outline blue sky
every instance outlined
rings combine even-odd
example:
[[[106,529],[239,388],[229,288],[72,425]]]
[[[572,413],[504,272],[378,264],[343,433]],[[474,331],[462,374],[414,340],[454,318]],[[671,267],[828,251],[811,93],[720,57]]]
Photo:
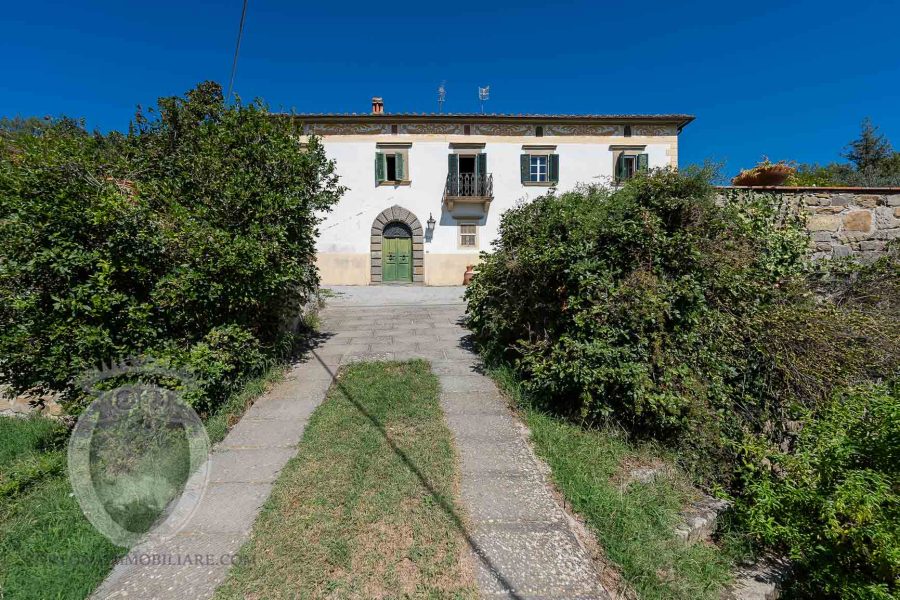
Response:
[[[762,156],[811,162],[835,161],[843,145],[857,135],[860,119],[869,115],[900,148],[900,2],[652,2],[538,2],[533,0],[462,2],[303,2],[275,0],[250,0],[234,91],[246,98],[262,97],[274,108],[319,112],[367,112],[371,95],[383,95],[387,111],[435,112],[437,84],[446,79],[446,111],[478,111],[477,85],[492,85],[488,112],[594,113],[683,112],[698,116],[681,137],[681,165],[712,159],[725,162],[727,174],[755,163]],[[124,130],[136,104],[151,105],[158,96],[182,93],[202,79],[228,80],[241,1],[55,2],[35,0],[4,5],[0,55],[4,57],[0,90],[0,115],[63,114],[86,117],[89,127]]]

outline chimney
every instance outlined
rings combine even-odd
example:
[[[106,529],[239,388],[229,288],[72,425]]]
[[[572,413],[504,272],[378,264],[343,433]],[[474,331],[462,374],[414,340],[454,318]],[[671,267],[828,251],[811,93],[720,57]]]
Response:
[[[382,97],[372,97],[372,114],[377,115],[383,114],[384,110],[384,105]]]

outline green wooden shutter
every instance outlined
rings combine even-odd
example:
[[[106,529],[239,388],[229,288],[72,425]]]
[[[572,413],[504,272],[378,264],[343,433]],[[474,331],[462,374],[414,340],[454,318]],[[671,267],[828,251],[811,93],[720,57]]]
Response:
[[[522,154],[520,157],[520,165],[521,181],[523,184],[530,181],[530,154]]]
[[[375,175],[376,183],[379,183],[385,181],[386,165],[384,153],[377,152],[375,158]]]
[[[618,155],[616,162],[615,172],[616,182],[623,182],[627,177],[625,166],[625,156],[624,151]]]
[[[487,156],[485,153],[477,154],[476,171],[479,175],[483,176],[487,174]]]
[[[559,156],[556,154],[550,154],[548,158],[548,169],[549,181],[555,183],[559,181]]]
[[[394,155],[395,157],[395,166],[396,174],[395,174],[397,181],[404,181],[406,178],[406,174],[403,154],[398,152]]]
[[[459,184],[459,171],[458,154],[448,154],[448,170],[449,188],[450,186],[449,195],[452,196],[458,196]]]
[[[476,162],[475,166],[476,174],[476,194],[480,196],[485,196],[487,168],[486,163],[487,156],[485,153],[481,153],[476,156]]]
[[[642,172],[647,172],[649,169],[649,158],[648,154],[638,154],[638,170]]]

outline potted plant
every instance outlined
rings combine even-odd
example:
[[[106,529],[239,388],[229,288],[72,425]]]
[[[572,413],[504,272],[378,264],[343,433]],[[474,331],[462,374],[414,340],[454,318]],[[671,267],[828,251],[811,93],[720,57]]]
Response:
[[[736,186],[775,186],[782,185],[796,172],[796,168],[784,161],[780,161],[776,163],[772,163],[768,158],[764,156],[762,161],[754,167],[747,170],[743,170],[736,176],[732,180],[732,184]]]

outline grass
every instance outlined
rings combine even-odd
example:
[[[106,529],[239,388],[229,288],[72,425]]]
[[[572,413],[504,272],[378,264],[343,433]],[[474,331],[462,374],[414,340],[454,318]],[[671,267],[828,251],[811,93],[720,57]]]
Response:
[[[670,475],[655,478],[652,482],[625,484],[622,479],[623,467],[673,462],[658,449],[650,446],[637,446],[613,430],[589,430],[531,407],[510,370],[503,367],[492,369],[491,374],[516,401],[531,432],[536,453],[551,467],[554,483],[575,512],[580,515],[596,536],[606,557],[617,565],[626,584],[643,600],[694,600],[718,598],[724,586],[729,582],[732,562],[729,553],[706,543],[685,544],[674,537],[673,532],[680,511],[695,494],[687,478],[673,467],[666,470]]]
[[[94,529],[84,516],[71,490],[66,471],[66,430],[58,422],[40,417],[22,418],[0,417],[0,599],[82,599],[89,595],[105,577],[117,559],[125,554],[126,549],[113,544]],[[219,442],[254,400],[283,375],[283,366],[275,366],[262,376],[250,381],[204,423],[212,443]]]
[[[89,594],[103,578],[114,560],[121,554],[121,550],[109,542],[88,523],[71,492],[65,469],[65,430],[58,422],[38,417],[24,419],[5,417],[0,419],[0,598],[31,599],[82,598]]]
[[[282,379],[285,369],[284,365],[278,364],[269,369],[261,376],[251,379],[242,387],[240,391],[232,395],[217,411],[207,418],[204,424],[211,444],[218,443],[224,439],[231,427],[233,427],[248,408],[252,405],[254,401],[273,385]]]
[[[218,598],[275,598],[366,597],[464,598],[477,597],[455,501],[458,472],[451,439],[438,402],[439,384],[425,361],[399,363],[359,363],[342,370],[324,402],[312,416],[296,455],[286,466],[256,524],[250,542],[241,550],[241,559],[217,594]]]

